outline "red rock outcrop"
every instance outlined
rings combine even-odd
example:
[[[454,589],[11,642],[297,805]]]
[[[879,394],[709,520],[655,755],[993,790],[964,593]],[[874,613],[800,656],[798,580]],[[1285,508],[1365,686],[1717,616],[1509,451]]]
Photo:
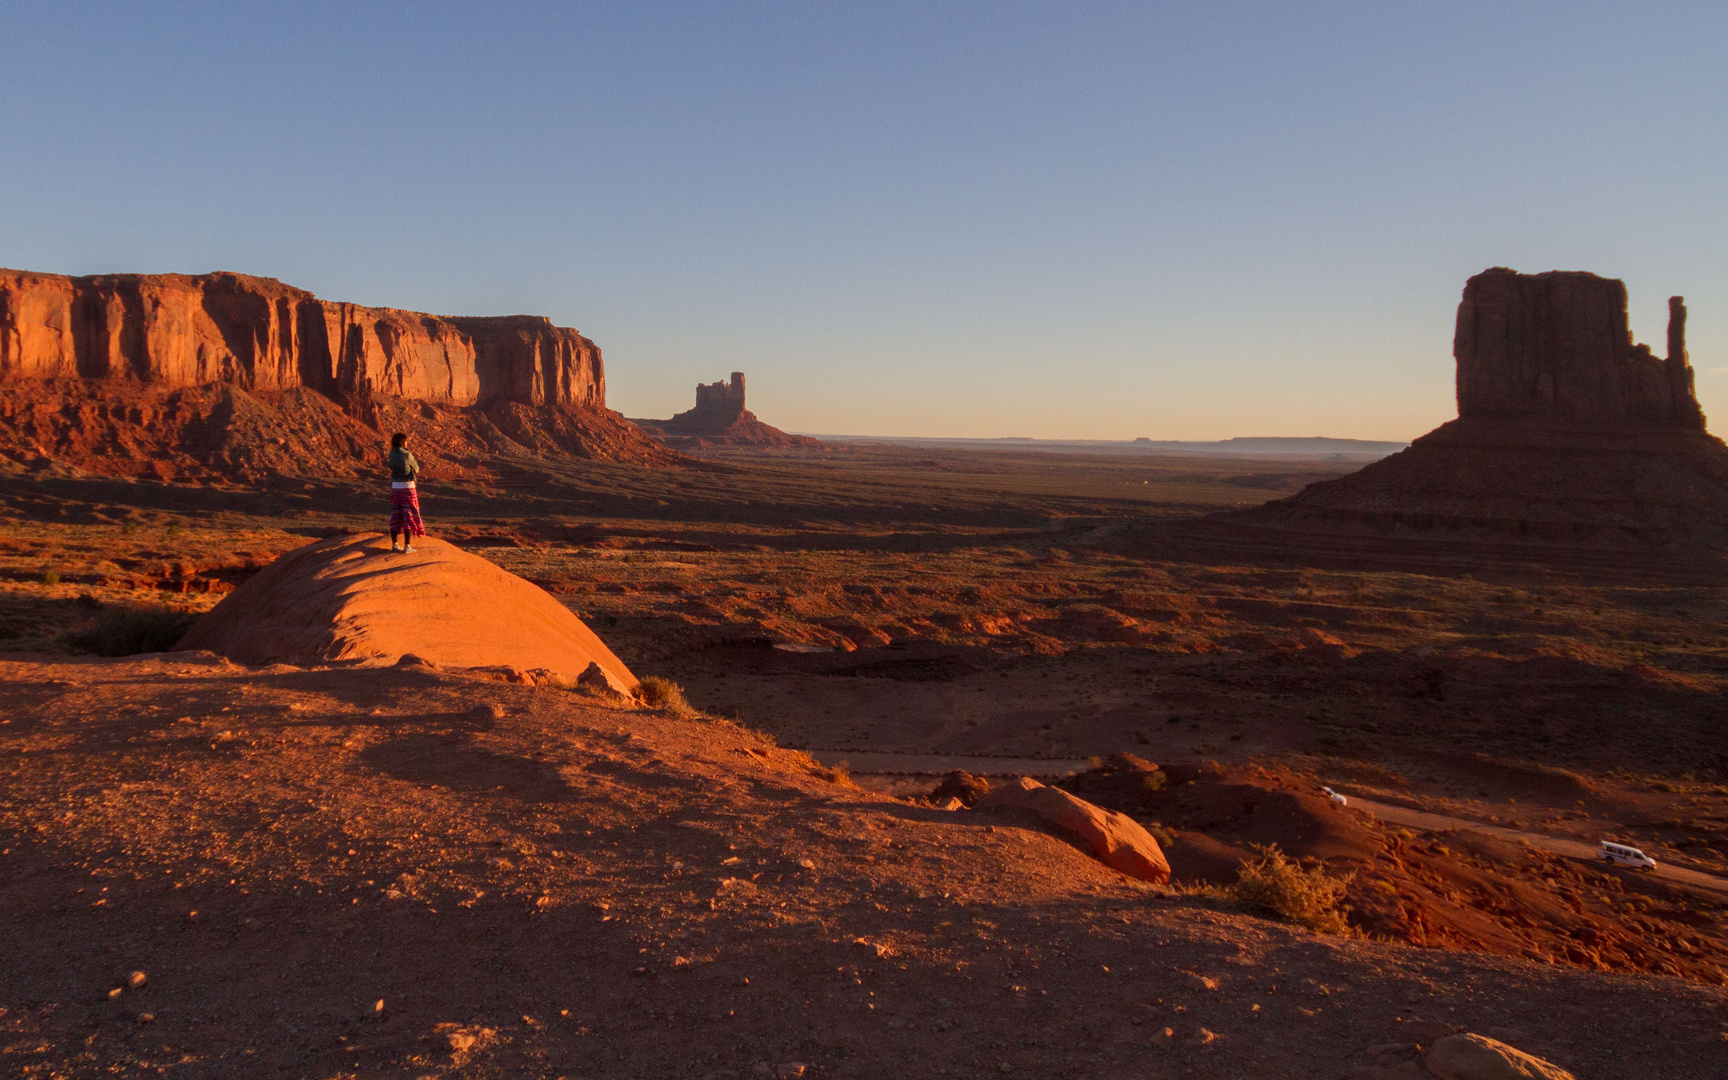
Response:
[[[63,276],[0,269],[0,378],[122,378],[169,388],[225,383],[250,391],[277,391],[304,387],[335,397],[378,395],[458,405],[485,404],[501,399],[532,405],[605,406],[604,376],[600,352],[593,342],[542,317],[462,318],[326,301],[274,279],[232,274]]]
[[[1414,441],[1409,448],[1341,479],[1313,484],[1294,496],[1219,519],[1243,526],[1414,539],[1485,540],[1572,546],[1728,548],[1728,447],[1706,432],[1685,348],[1683,299],[1671,298],[1667,358],[1633,342],[1628,330],[1626,290],[1622,282],[1575,271],[1525,275],[1496,267],[1469,279],[1459,307],[1455,340],[1459,418]]]
[[[634,419],[630,421],[669,446],[681,449],[696,449],[716,447],[764,447],[817,449],[826,446],[820,440],[788,433],[761,422],[745,405],[745,375],[741,372],[732,372],[730,382],[697,385],[695,407],[666,420]]]
[[[186,479],[226,478],[255,482],[280,474],[347,476],[373,471],[379,432],[409,430],[422,457],[449,479],[466,473],[448,458],[497,451],[563,453],[649,465],[668,465],[683,460],[607,409],[601,352],[590,339],[538,316],[452,317],[326,301],[276,280],[236,274],[63,276],[0,269],[0,460],[34,469],[57,463],[101,474]]]
[[[639,682],[624,663],[569,609],[537,586],[481,558],[430,536],[417,540],[415,553],[391,554],[382,533],[329,538],[286,553],[221,601],[194,626],[178,647],[186,650],[206,649],[247,664],[288,663],[307,667],[333,663],[386,664],[410,654],[432,664],[457,668],[502,667],[528,672],[537,668],[572,682],[596,664],[601,684],[620,694],[632,694]]]
[[[1681,297],[1670,298],[1669,355],[1664,361],[1633,341],[1628,326],[1626,289],[1622,282],[1582,272],[1554,272],[1526,275],[1496,267],[1470,278],[1458,308],[1454,345],[1459,417],[1530,417],[1568,425],[1675,428],[1703,432],[1706,423],[1694,396],[1693,377],[1684,346],[1685,308]]]

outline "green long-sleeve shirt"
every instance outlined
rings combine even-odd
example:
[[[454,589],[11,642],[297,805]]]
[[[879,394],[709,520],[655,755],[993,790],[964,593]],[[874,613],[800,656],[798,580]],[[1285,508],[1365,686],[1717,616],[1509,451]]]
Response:
[[[403,448],[390,450],[388,461],[393,482],[412,482],[416,480],[418,472],[418,464],[412,453]]]

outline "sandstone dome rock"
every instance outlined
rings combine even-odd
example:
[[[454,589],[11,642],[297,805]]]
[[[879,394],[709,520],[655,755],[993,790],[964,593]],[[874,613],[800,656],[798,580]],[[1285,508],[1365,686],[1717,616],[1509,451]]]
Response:
[[[431,537],[420,538],[413,554],[391,554],[388,539],[379,533],[330,538],[289,551],[229,595],[199,621],[177,647],[184,650],[208,650],[242,663],[311,666],[336,662],[394,663],[407,654],[443,667],[508,667],[520,670],[545,669],[574,681],[595,664],[613,690],[628,695],[638,686],[635,676],[575,614],[541,589],[486,560]]]
[[[1312,484],[1294,496],[1216,519],[1220,523],[1346,538],[1487,541],[1569,548],[1728,550],[1728,447],[1709,433],[1695,397],[1684,337],[1686,310],[1682,298],[1672,297],[1666,359],[1631,340],[1624,283],[1581,272],[1520,273],[1495,267],[1469,279],[1458,308],[1454,344],[1458,417],[1412,443],[1409,448],[1341,479]]]

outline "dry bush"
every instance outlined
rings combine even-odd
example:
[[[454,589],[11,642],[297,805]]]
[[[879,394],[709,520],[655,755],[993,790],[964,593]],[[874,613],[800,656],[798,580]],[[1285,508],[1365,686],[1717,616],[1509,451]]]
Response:
[[[679,716],[686,716],[693,712],[684,695],[680,686],[671,680],[656,676],[649,676],[640,680],[637,692],[639,698],[647,707],[667,710]]]
[[[102,656],[113,657],[170,650],[184,637],[199,616],[162,607],[154,608],[123,607],[103,610],[90,630],[71,636],[70,643],[76,649]]]
[[[1166,827],[1160,821],[1141,821],[1141,825],[1158,843],[1162,849],[1168,849],[1173,847],[1179,842],[1174,831]]]
[[[1275,844],[1256,848],[1262,856],[1258,861],[1242,864],[1237,882],[1227,890],[1230,900],[1322,933],[1346,935],[1353,933],[1345,918],[1348,908],[1342,901],[1354,875],[1335,876],[1320,866],[1306,868],[1290,860]]]
[[[843,787],[856,788],[857,784],[852,780],[849,762],[843,761],[838,762],[831,766],[826,766],[805,755],[811,763],[810,772],[819,778]]]

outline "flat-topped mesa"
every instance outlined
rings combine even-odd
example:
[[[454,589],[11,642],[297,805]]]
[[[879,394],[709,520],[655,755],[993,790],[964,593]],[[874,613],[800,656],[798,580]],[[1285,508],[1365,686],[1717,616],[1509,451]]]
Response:
[[[1621,281],[1583,272],[1552,272],[1530,275],[1494,267],[1469,279],[1458,309],[1454,344],[1459,418],[1532,418],[1568,426],[1705,429],[1705,419],[1697,402],[1684,342],[1685,307],[1681,297],[1671,297],[1667,359],[1656,358],[1647,346],[1635,344],[1629,331],[1626,288]]]
[[[577,332],[538,316],[452,317],[326,301],[275,280],[231,273],[65,276],[0,269],[0,380],[73,378],[123,380],[169,388],[222,383],[264,392],[305,387],[337,398],[387,396],[461,406],[507,401],[528,405],[605,406],[601,350]]]

